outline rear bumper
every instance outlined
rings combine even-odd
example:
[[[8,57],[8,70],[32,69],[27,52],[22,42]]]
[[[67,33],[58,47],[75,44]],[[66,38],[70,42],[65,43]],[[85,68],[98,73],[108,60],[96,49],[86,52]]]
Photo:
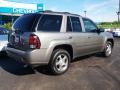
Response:
[[[27,64],[37,65],[44,64],[48,64],[49,60],[46,59],[46,54],[45,56],[46,50],[47,49],[34,50],[28,51],[24,51],[12,48],[6,47],[6,51],[9,57],[13,58],[18,61],[21,61]]]

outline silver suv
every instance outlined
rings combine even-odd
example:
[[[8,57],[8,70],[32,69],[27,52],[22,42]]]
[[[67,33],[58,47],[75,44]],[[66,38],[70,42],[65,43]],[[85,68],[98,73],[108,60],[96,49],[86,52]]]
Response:
[[[70,63],[70,61],[76,59],[74,58],[79,57],[81,56],[95,53],[100,52],[105,56],[107,57],[111,55],[113,46],[114,46],[114,42],[112,34],[108,33],[109,32],[104,32],[96,26],[96,24],[91,20],[82,16],[65,12],[56,12],[48,11],[46,12],[30,14],[26,14],[18,18],[14,23],[12,28],[14,32],[10,35],[9,42],[9,43],[6,49],[7,51],[8,56],[12,57],[18,60],[20,60],[28,64],[33,65],[37,65],[44,64],[50,66],[51,71],[55,74],[61,74],[67,71],[69,67]]]

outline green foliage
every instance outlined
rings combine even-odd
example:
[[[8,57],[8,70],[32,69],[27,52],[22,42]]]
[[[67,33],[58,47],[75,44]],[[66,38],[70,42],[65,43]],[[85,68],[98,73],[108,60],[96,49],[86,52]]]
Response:
[[[115,21],[113,22],[103,22],[99,24],[98,23],[98,27],[103,28],[120,28],[120,22]]]
[[[12,24],[13,23],[6,23],[2,26],[8,29],[9,30],[11,30]]]

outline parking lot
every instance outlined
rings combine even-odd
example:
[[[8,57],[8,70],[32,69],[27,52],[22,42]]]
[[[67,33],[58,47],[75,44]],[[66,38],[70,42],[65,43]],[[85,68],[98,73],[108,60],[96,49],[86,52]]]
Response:
[[[108,58],[105,58],[103,57],[99,54],[91,55],[79,58],[72,62],[70,67],[68,71],[64,74],[59,76],[55,76],[50,74],[48,69],[43,66],[35,69],[35,71],[33,71],[31,67],[24,67],[24,64],[16,61],[10,58],[6,57],[0,57],[0,90],[120,90],[120,38],[116,38],[118,39],[115,39],[115,45],[112,56]]]

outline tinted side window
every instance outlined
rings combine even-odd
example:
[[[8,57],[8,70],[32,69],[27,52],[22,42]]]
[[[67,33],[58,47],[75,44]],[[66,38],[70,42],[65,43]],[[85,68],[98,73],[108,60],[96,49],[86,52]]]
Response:
[[[82,32],[81,24],[79,18],[77,17],[70,17],[71,19],[73,30],[73,32]]]
[[[13,25],[13,29],[18,30],[20,30],[26,32],[35,31],[33,28],[33,26],[36,20],[37,17],[37,20],[40,16],[41,15],[33,14],[27,14],[25,15],[24,15],[18,18]]]
[[[69,17],[67,17],[67,32],[72,32],[72,28],[71,25],[72,25]]]
[[[43,15],[41,18],[41,19],[38,25],[38,31],[42,31],[53,32],[51,31],[55,32],[59,32],[61,27],[62,20],[62,16],[58,15]]]
[[[88,32],[96,32],[97,28],[97,27],[91,20],[87,19],[83,19],[83,22],[85,27],[85,31]]]

